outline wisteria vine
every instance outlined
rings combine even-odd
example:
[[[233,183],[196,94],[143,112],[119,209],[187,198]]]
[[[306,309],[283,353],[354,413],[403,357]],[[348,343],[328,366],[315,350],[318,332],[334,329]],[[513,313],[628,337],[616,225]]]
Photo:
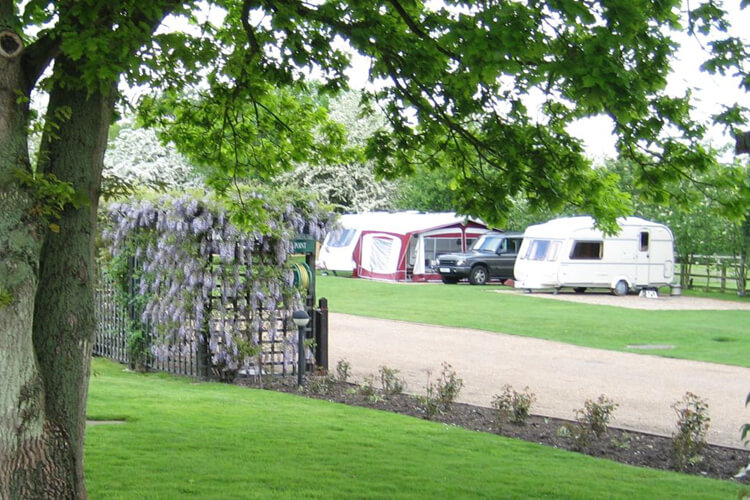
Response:
[[[225,203],[209,196],[164,196],[157,199],[136,199],[111,203],[106,207],[107,221],[103,235],[111,256],[105,265],[122,279],[135,272],[143,300],[141,322],[157,333],[151,347],[153,354],[161,361],[176,353],[191,354],[190,347],[207,343],[211,366],[222,378],[231,378],[240,370],[254,367],[260,374],[263,362],[259,347],[261,340],[282,341],[284,364],[291,364],[294,359],[296,342],[278,332],[278,318],[288,318],[293,310],[301,305],[302,297],[293,284],[293,273],[286,264],[293,239],[301,234],[321,241],[331,224],[331,216],[309,200],[280,201],[255,192],[248,196],[255,205],[254,222],[241,228],[231,222]]]

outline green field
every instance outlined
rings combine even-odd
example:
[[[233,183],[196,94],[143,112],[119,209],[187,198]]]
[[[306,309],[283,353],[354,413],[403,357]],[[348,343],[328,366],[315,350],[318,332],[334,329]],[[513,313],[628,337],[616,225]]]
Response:
[[[672,345],[674,350],[647,350],[648,354],[750,367],[750,311],[647,311],[608,306],[582,304],[546,299],[533,294],[497,293],[512,290],[502,286],[485,286],[390,283],[319,275],[317,279],[317,295],[328,299],[331,312],[469,328],[552,340],[583,346],[629,352],[639,352],[627,347],[633,345]]]
[[[335,404],[292,395],[214,383],[199,383],[162,374],[145,375],[125,372],[120,364],[94,359],[87,417],[94,420],[123,419],[126,423],[88,426],[86,437],[86,474],[89,497],[95,499],[385,498],[701,498],[736,498],[740,487],[730,482],[627,466],[600,459],[400,415]]]

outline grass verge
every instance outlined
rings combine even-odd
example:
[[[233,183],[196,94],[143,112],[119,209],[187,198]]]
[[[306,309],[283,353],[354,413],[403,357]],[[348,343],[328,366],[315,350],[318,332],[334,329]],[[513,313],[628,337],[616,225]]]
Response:
[[[637,468],[519,441],[398,415],[342,405],[290,395],[214,383],[198,383],[161,374],[125,373],[121,365],[95,358],[88,407],[89,419],[126,419],[126,425],[88,426],[86,438],[86,483],[91,498],[123,499],[224,498],[595,498],[735,498],[741,487],[732,483],[655,470]]]
[[[628,346],[648,344],[675,346],[669,350],[649,350],[647,354],[750,367],[750,359],[745,354],[750,351],[750,335],[746,335],[746,325],[750,324],[750,311],[649,311],[548,300],[531,295],[491,293],[505,287],[431,284],[403,284],[320,276],[317,281],[317,295],[329,299],[329,311],[372,317],[476,329],[558,341],[583,346],[629,352]]]

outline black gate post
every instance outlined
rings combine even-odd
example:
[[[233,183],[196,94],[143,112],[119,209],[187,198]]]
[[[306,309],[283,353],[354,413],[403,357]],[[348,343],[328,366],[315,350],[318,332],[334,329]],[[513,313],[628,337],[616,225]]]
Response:
[[[316,350],[315,357],[319,366],[322,367],[325,372],[327,372],[329,367],[328,362],[328,303],[326,298],[321,298],[319,301],[319,307],[315,312],[315,348]]]

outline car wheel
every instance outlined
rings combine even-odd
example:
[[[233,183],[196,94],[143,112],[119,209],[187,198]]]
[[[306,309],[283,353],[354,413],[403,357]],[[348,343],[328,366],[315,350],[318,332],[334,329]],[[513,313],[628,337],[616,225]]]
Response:
[[[574,291],[577,294],[581,294],[585,292],[586,291],[586,287],[576,287],[575,286]]]
[[[488,273],[486,268],[481,265],[473,267],[470,273],[469,280],[472,285],[483,285],[487,283],[488,279]]]
[[[615,286],[612,290],[613,294],[617,296],[626,296],[629,290],[629,286],[625,280],[621,280],[617,282]]]
[[[459,280],[459,278],[453,277],[442,277],[442,282],[445,284],[457,284]]]

